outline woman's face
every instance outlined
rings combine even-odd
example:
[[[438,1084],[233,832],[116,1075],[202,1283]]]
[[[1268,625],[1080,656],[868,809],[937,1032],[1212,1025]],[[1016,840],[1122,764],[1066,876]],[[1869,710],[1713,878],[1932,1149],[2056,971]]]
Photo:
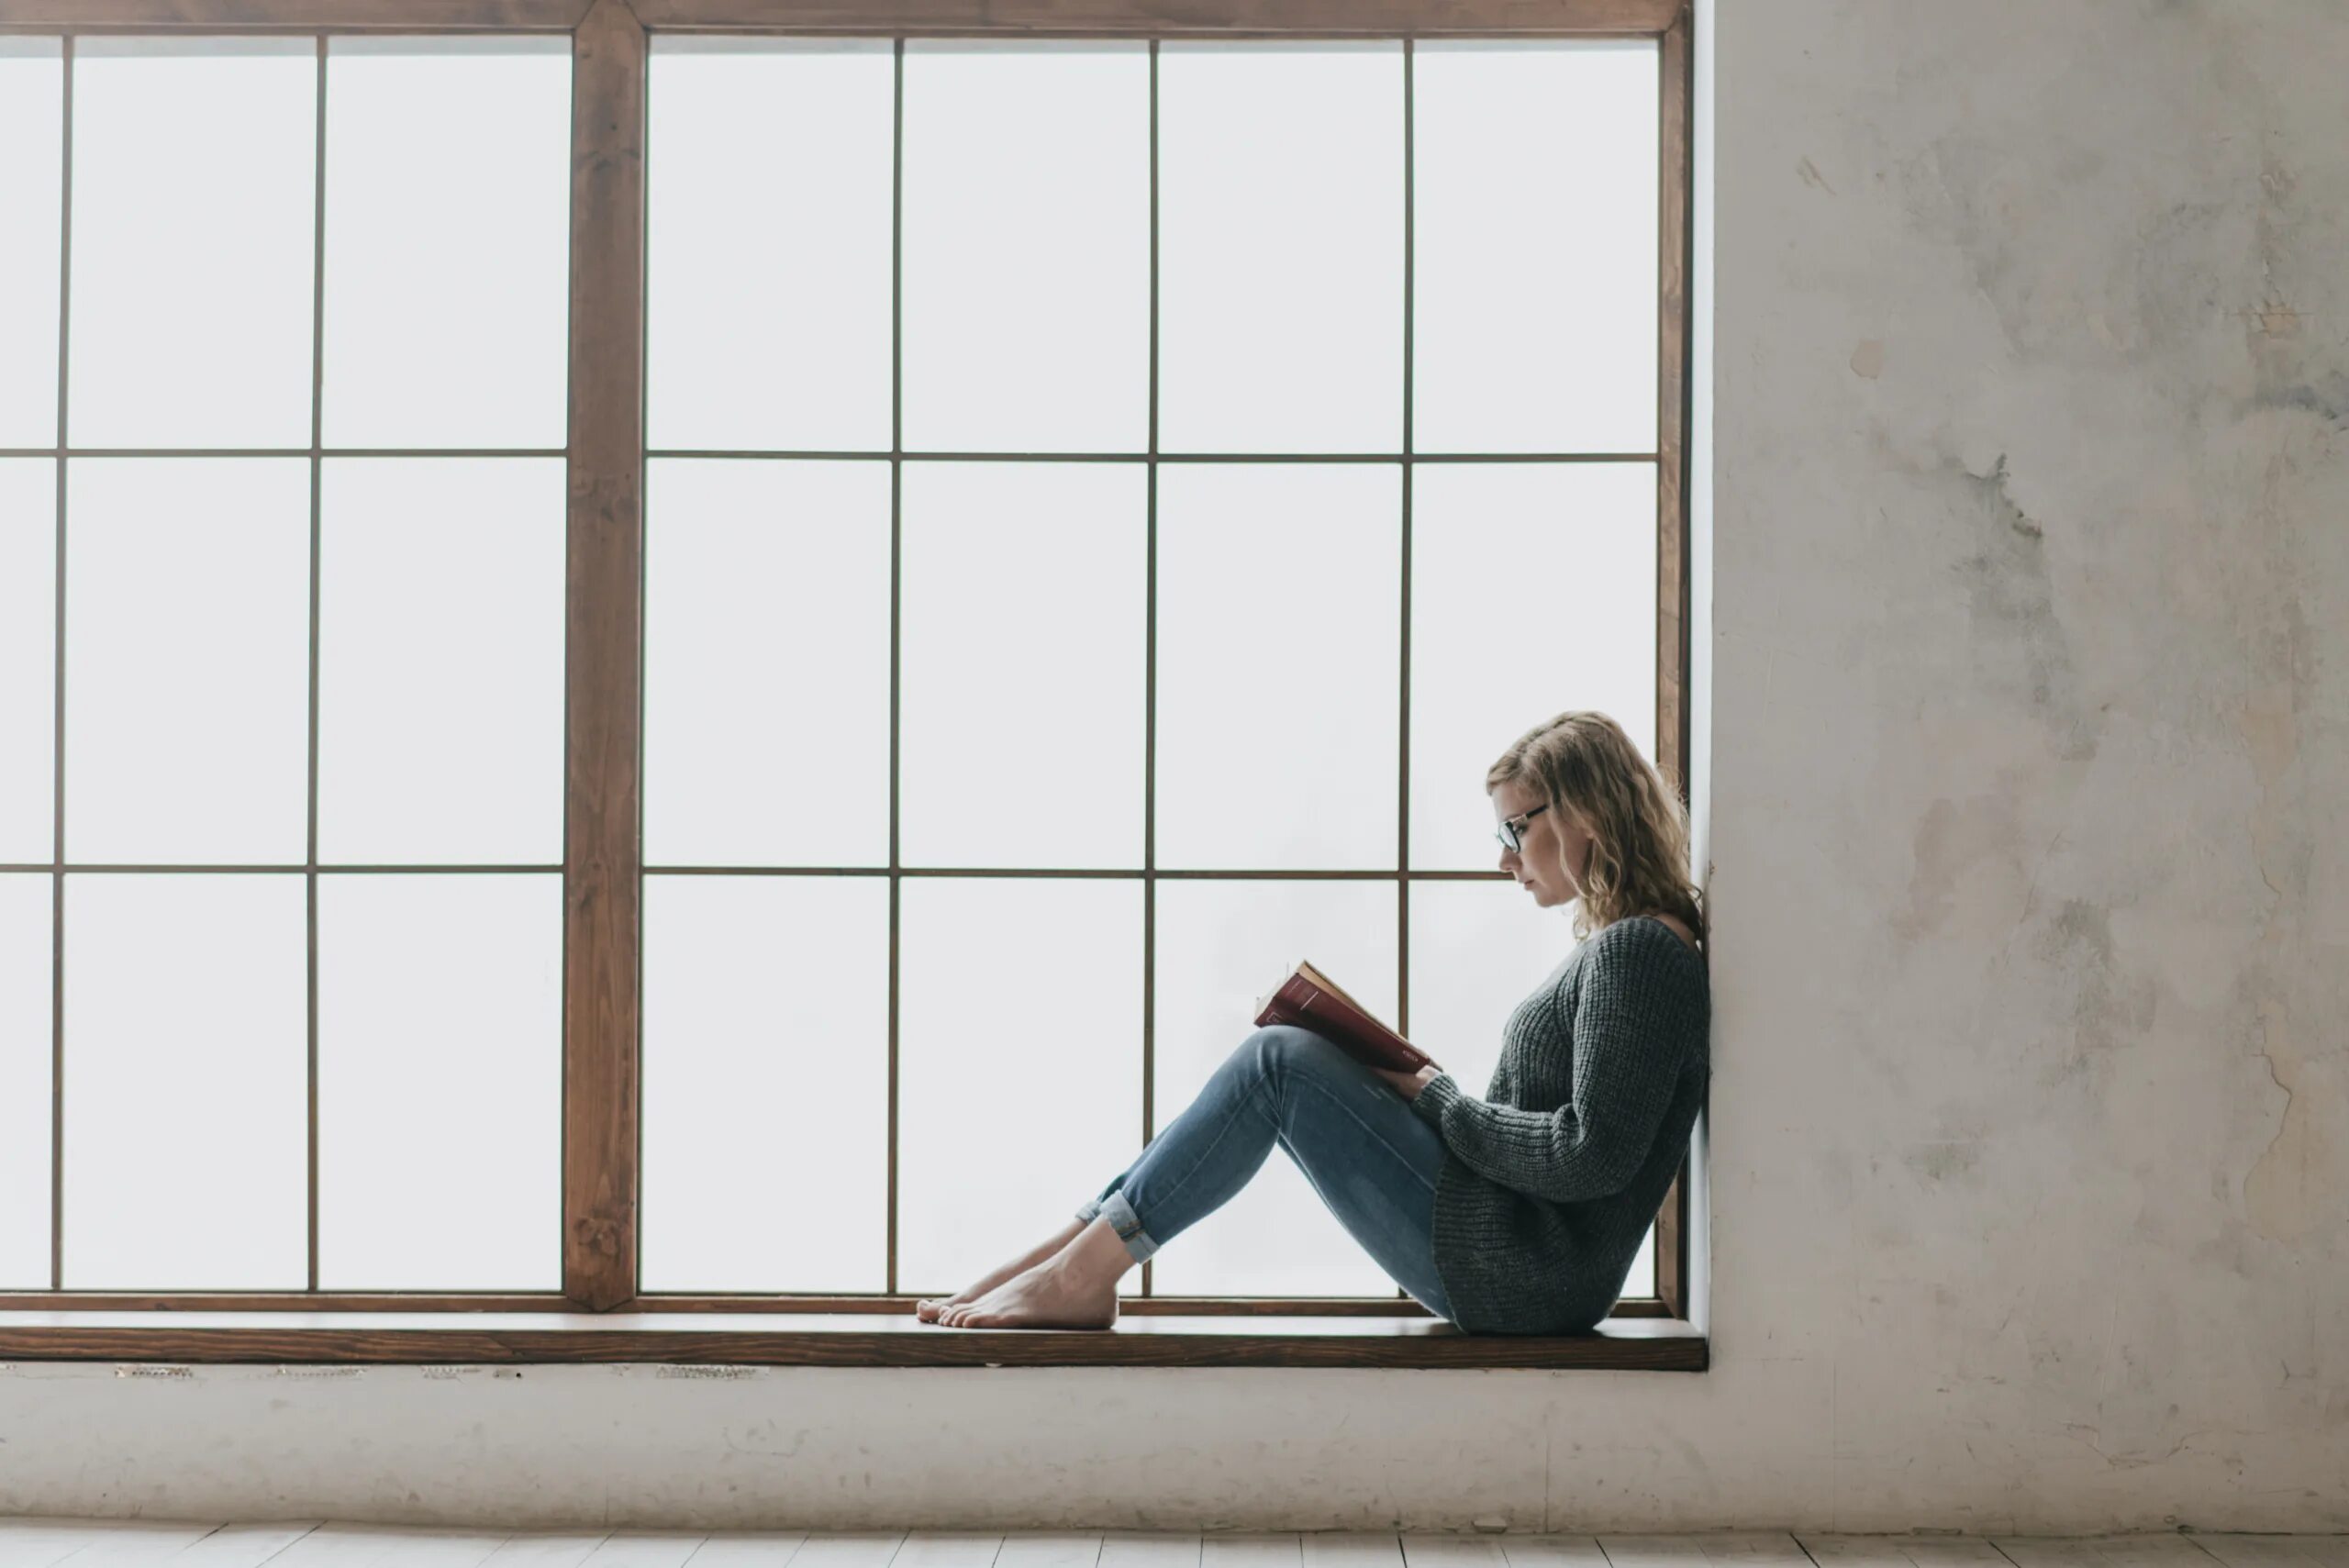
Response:
[[[1592,836],[1553,806],[1520,824],[1519,836],[1522,848],[1520,851],[1500,851],[1499,864],[1526,888],[1534,903],[1542,908],[1553,907],[1581,896],[1580,877],[1587,872]],[[1524,779],[1499,785],[1490,792],[1496,825],[1543,805],[1542,796]]]

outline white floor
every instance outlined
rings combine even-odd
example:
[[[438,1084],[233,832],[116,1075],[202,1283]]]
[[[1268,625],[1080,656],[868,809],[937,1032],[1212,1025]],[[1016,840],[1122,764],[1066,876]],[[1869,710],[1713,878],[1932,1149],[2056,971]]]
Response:
[[[932,1531],[718,1533],[649,1531],[507,1532],[337,1523],[217,1523],[0,1518],[0,1568],[2349,1568],[2349,1536],[2149,1534],[2092,1538],[1815,1535],[1770,1532],[1689,1535],[1450,1535],[1387,1532],[1208,1534],[1110,1532],[963,1533]]]

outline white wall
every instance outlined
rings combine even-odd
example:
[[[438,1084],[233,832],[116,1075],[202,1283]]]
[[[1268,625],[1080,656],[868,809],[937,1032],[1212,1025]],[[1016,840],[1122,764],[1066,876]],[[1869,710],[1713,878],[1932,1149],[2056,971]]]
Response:
[[[2344,1086],[2344,662],[2348,660],[2349,9],[2313,0],[1724,0],[1718,42],[1718,308],[1712,353],[1711,621],[1698,619],[1711,728],[1698,753],[1716,914],[1717,1065],[1709,1137],[1713,1370],[1705,1375],[1283,1371],[464,1369],[205,1369],[162,1380],[31,1363],[0,1373],[0,1510],[617,1523],[1442,1529],[1500,1514],[1517,1529],[1785,1525],[1850,1529],[2349,1529],[2349,1086]]]

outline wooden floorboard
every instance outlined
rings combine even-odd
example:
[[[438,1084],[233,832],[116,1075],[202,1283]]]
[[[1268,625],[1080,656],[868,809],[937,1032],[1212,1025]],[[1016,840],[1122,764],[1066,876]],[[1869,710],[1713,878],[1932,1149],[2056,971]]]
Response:
[[[1401,1542],[1394,1531],[1304,1532],[1299,1542],[1304,1568],[1405,1568]]]
[[[1797,1540],[1818,1568],[2012,1568],[2006,1558],[1987,1540],[1978,1537],[1865,1535],[1815,1535],[1798,1532]]]
[[[78,1548],[58,1561],[59,1568],[143,1568],[170,1559],[221,1527],[218,1522],[197,1523],[125,1521],[117,1527],[110,1527],[86,1538]]]
[[[1022,1531],[1005,1534],[992,1568],[1098,1568],[1105,1539],[1100,1532],[1067,1531]]]
[[[1198,1568],[1202,1556],[1202,1536],[1197,1533],[1167,1532],[1105,1531],[1103,1550],[1097,1568]]]
[[[305,1533],[267,1563],[267,1568],[376,1568],[383,1564],[396,1564],[396,1568],[480,1568],[510,1538],[510,1531],[330,1521]]]
[[[2151,1533],[2087,1537],[1800,1534],[1764,1531],[1634,1535],[1397,1532],[902,1531],[486,1530],[328,1521],[254,1522],[110,1520],[0,1517],[0,1568],[2349,1568],[2349,1536]]]
[[[2212,1560],[2193,1537],[2166,1532],[2142,1534],[2066,1538],[1997,1536],[1988,1539],[2018,1568],[2213,1568]]]
[[[484,1568],[579,1568],[606,1538],[607,1531],[562,1532],[519,1532],[508,1538],[484,1563]],[[789,1541],[781,1558],[766,1557],[755,1560],[761,1568],[785,1562],[802,1537],[798,1531],[778,1539]],[[705,1564],[703,1568],[753,1568],[751,1558],[728,1559],[722,1554]],[[702,1548],[705,1552],[720,1538],[713,1538]],[[281,1568],[281,1564],[272,1563],[267,1568]]]
[[[1510,1568],[1612,1568],[1596,1537],[1585,1535],[1524,1535],[1511,1534],[1503,1536],[1498,1542]]]
[[[586,1560],[584,1568],[684,1568],[707,1538],[704,1531],[685,1532],[621,1530],[609,1533]]]
[[[1204,1534],[1201,1539],[1200,1568],[1302,1568],[1302,1549],[1299,1532],[1248,1532],[1225,1534]]]
[[[2349,1568],[2349,1535],[2308,1535],[2293,1536],[2231,1534],[2198,1535],[2192,1539],[2224,1568]]]
[[[1782,1532],[1741,1531],[1703,1534],[1608,1535],[1597,1539],[1611,1568],[1810,1568],[1810,1560],[1792,1535]]]
[[[1419,1532],[1401,1533],[1399,1542],[1407,1568],[1510,1568],[1497,1540],[1490,1536],[1470,1537]]]
[[[889,1568],[992,1568],[1006,1539],[1001,1533],[921,1532],[908,1533],[889,1564]]]
[[[907,1538],[907,1531],[809,1531],[791,1559],[787,1568],[887,1568]]]
[[[127,1521],[89,1521],[73,1519],[15,1518],[0,1520],[0,1568],[52,1568],[81,1554],[107,1544],[113,1536],[124,1530],[143,1530],[142,1541],[159,1531],[173,1533],[183,1546],[208,1532],[211,1526],[192,1527],[178,1523],[142,1526]],[[84,1568],[99,1559],[84,1558]]]

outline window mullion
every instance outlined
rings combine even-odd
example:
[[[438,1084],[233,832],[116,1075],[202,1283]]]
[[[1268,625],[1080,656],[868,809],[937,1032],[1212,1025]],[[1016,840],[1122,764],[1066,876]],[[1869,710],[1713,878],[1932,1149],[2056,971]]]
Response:
[[[642,571],[644,122],[647,57],[645,30],[621,0],[597,0],[573,34],[567,528],[562,1206],[563,1295],[581,1308],[605,1311],[632,1300],[637,1293],[640,1181],[641,575]]]

